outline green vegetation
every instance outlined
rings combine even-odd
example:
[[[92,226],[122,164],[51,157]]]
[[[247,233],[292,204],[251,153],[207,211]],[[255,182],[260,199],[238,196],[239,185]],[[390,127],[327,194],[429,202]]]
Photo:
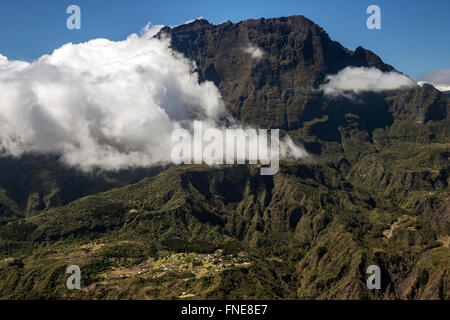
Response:
[[[201,166],[185,166],[172,168],[136,184],[87,197],[0,228],[1,247],[0,256],[2,263],[0,277],[2,284],[0,294],[6,298],[24,297],[29,298],[181,298],[184,291],[191,298],[256,298],[260,299],[293,298],[448,298],[448,277],[449,249],[439,239],[449,233],[441,222],[430,223],[432,216],[420,214],[417,209],[374,189],[368,192],[327,165],[288,162],[282,164],[279,175],[271,177],[260,176],[257,166],[227,166],[220,168]],[[243,254],[248,258],[239,264],[229,260],[225,269],[216,269],[192,258],[183,272],[154,271],[155,266],[167,265],[181,268],[180,255],[213,255],[219,248],[224,256]],[[374,263],[383,266],[383,271],[389,278],[381,293],[370,293],[365,287],[365,268]],[[83,274],[83,290],[77,293],[64,288],[65,266],[79,264]],[[23,291],[27,283],[34,283],[48,274],[54,275],[43,284]],[[434,270],[439,273],[439,281],[424,276]],[[440,194],[449,193],[445,187],[434,191]],[[415,197],[424,196],[421,192],[411,190]],[[433,257],[435,262],[425,262],[426,257]],[[10,263],[19,259],[23,263]]]

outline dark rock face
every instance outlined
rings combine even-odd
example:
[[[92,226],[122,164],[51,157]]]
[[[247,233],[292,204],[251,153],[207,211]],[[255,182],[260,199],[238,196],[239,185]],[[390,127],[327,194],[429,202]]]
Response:
[[[332,157],[336,158],[336,142],[344,150],[349,150],[349,144],[371,147],[373,130],[389,127],[396,120],[411,120],[422,125],[430,121],[436,121],[448,118],[449,101],[442,93],[430,86],[380,93],[361,93],[355,101],[347,98],[331,98],[323,95],[317,88],[324,82],[327,75],[334,74],[348,66],[377,68],[384,72],[396,71],[393,67],[384,63],[376,54],[359,46],[354,52],[347,49],[337,42],[332,40],[322,28],[303,16],[293,16],[274,19],[247,20],[234,24],[230,22],[214,25],[205,20],[199,20],[173,28],[165,27],[157,36],[169,35],[174,49],[196,62],[200,81],[213,81],[219,89],[231,116],[243,122],[262,128],[277,128],[288,131],[294,140],[303,143],[309,152],[322,155],[324,150]],[[364,149],[362,149],[345,156],[352,163]],[[261,49],[260,56],[251,56],[251,50]]]
[[[391,112],[399,119],[407,119],[414,120],[420,123],[426,123],[429,121],[439,121],[447,118],[450,112],[450,104],[448,98],[442,93],[436,89],[431,85],[426,84],[422,87],[418,87],[411,90],[405,90],[397,92],[392,96],[387,98],[387,100],[390,105]]]
[[[293,16],[274,19],[247,20],[236,24],[228,22],[215,26],[204,20],[197,20],[191,23],[173,28],[164,28],[158,36],[169,33],[174,48],[197,63],[200,79],[213,81],[219,88],[231,114],[240,120],[261,126],[291,130],[300,127],[303,121],[322,116],[319,111],[323,103],[321,94],[311,90],[321,84],[327,74],[333,74],[348,66],[363,67],[375,67],[383,71],[395,70],[392,66],[383,63],[381,59],[372,52],[359,47],[353,52],[345,48],[337,42],[331,40],[326,32],[310,20],[302,16]],[[261,49],[264,54],[261,58],[254,58],[244,50],[250,46]]]

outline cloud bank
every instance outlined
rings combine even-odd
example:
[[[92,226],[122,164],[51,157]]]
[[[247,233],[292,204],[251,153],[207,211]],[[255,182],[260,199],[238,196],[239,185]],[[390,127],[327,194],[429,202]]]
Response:
[[[151,38],[152,32],[140,36],[133,34],[123,41],[115,42],[104,39],[98,39],[76,45],[69,43],[32,63],[17,61],[8,61],[4,56],[0,57],[0,144],[2,151],[16,156],[29,151],[62,153],[67,163],[85,168],[96,166],[111,169],[140,165],[144,166],[168,161],[170,152],[170,133],[194,114],[199,118],[218,119],[225,111],[218,89],[210,81],[199,84],[193,63],[169,49],[169,39],[161,40]]]
[[[421,76],[418,85],[422,86],[424,83],[428,83],[432,85],[437,89],[441,91],[450,91],[450,69],[441,69],[443,70],[439,70],[427,73]]]
[[[170,40],[151,38],[161,27],[151,28],[147,26],[141,31],[141,35],[133,34],[123,41],[112,41],[105,39],[97,39],[81,44],[69,43],[31,63],[22,61],[10,61],[0,54],[0,154],[18,156],[30,152],[61,154],[67,164],[86,170],[97,168],[111,170],[132,167],[171,163],[172,133],[176,128],[188,128],[193,119],[202,120],[216,126],[225,114],[225,107],[218,89],[212,82],[199,83],[194,63],[170,48]]]
[[[346,67],[335,75],[328,75],[326,78],[326,83],[322,84],[319,89],[323,91],[325,95],[334,96],[350,96],[364,92],[379,92],[404,88],[412,87],[416,85],[415,82],[408,77],[396,72],[383,72],[376,68],[354,67]]]

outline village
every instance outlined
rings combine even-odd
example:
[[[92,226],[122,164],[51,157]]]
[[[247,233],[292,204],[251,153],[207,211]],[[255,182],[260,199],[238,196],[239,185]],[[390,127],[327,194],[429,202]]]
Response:
[[[113,276],[118,279],[129,278],[133,276],[144,277],[159,278],[169,274],[184,277],[183,280],[188,281],[194,278],[199,278],[212,275],[217,272],[221,272],[232,267],[240,267],[249,266],[248,258],[246,253],[240,252],[236,255],[224,255],[223,250],[219,249],[213,253],[208,254],[202,253],[181,253],[161,252],[159,259],[155,260],[151,257],[145,262],[134,266],[130,268],[119,267],[112,271]]]
[[[158,259],[150,258],[143,262],[130,267],[124,266],[118,266],[102,274],[103,281],[98,284],[116,288],[118,290],[133,281],[143,281],[148,284],[142,290],[142,297],[148,298],[144,290],[151,289],[164,288],[170,292],[169,296],[174,296],[181,299],[196,297],[195,294],[184,289],[183,283],[187,284],[192,281],[210,277],[232,268],[246,268],[251,266],[247,253],[242,251],[234,255],[227,255],[223,254],[223,250],[219,249],[212,253],[176,253],[168,251],[160,251]],[[89,291],[97,286],[95,285],[91,288],[86,288],[85,291]]]
[[[159,251],[156,257],[148,257],[141,260],[134,258],[112,258],[110,267],[96,275],[98,281],[82,287],[81,291],[88,293],[96,290],[100,287],[106,287],[113,288],[117,291],[132,285],[140,287],[137,297],[151,300],[151,295],[147,295],[146,290],[163,290],[167,297],[188,298],[197,296],[186,288],[192,287],[196,281],[209,278],[219,274],[229,269],[238,268],[248,268],[252,265],[248,253],[244,251],[236,251],[232,254],[224,254],[223,249],[218,249],[210,253],[186,252],[177,252],[166,250]],[[63,261],[67,264],[81,265],[81,273],[86,272],[85,265],[91,261],[100,261],[99,258],[103,256],[107,245],[103,243],[92,243],[74,251],[62,252],[54,251],[50,253],[52,259]]]

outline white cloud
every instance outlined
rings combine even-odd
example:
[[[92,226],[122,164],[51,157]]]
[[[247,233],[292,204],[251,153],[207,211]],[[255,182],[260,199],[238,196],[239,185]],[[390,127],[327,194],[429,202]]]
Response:
[[[250,54],[253,59],[260,60],[265,54],[265,52],[260,48],[252,44],[249,44],[248,46],[243,49],[245,53]]]
[[[421,82],[420,80],[417,84],[421,86],[425,83],[428,83],[432,85],[437,89],[441,91],[450,91],[450,69],[443,69],[441,70],[434,71],[423,75],[420,77]]]
[[[415,82],[408,77],[396,72],[383,72],[376,68],[352,67],[347,67],[334,75],[328,75],[326,78],[326,82],[320,86],[320,90],[323,90],[325,95],[336,96],[350,96],[364,92],[379,92],[416,86]]]
[[[185,24],[189,24],[197,20],[201,20],[205,18],[202,16],[200,16],[194,19],[187,20],[187,21],[183,23]]]
[[[307,158],[310,156],[309,155],[302,145],[298,145],[293,142],[291,138],[287,135],[282,141],[280,145],[280,153],[284,158],[289,159],[300,159]]]
[[[69,43],[31,63],[22,61],[10,61],[0,54],[0,154],[19,156],[28,152],[59,153],[67,164],[88,170],[99,167],[110,170],[129,167],[146,166],[171,162],[172,131],[181,127],[189,128],[192,119],[199,119],[216,125],[225,114],[225,108],[218,89],[212,82],[199,83],[194,63],[171,49],[169,39],[156,39],[151,37],[161,28],[147,25],[140,35],[132,34],[125,40],[116,42],[105,39],[97,39],[81,44]]]
[[[193,72],[194,64],[169,48],[169,40],[151,39],[152,32],[140,36],[133,34],[123,41],[115,42],[104,39],[97,39],[77,45],[69,43],[32,63],[17,61],[9,61],[4,57],[0,58],[0,146],[7,154],[18,155],[28,151],[51,152],[61,152],[68,163],[87,169],[96,166],[111,169],[140,165],[149,165],[170,160],[170,133],[194,114],[199,118],[218,119],[225,111],[218,89],[210,82],[198,83],[197,75]]]

